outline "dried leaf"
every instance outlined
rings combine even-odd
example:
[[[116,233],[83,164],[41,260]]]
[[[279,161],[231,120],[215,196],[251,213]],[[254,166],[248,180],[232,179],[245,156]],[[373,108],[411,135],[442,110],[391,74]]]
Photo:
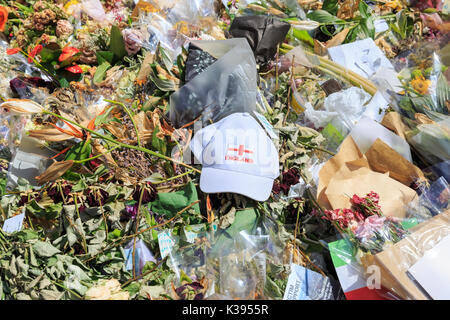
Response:
[[[107,149],[102,145],[99,142],[95,141],[96,142],[92,142],[93,151],[93,155],[95,156],[99,154],[103,154],[103,156],[106,159],[107,163],[115,167],[119,166],[116,163],[110,153],[106,153],[107,151]]]
[[[228,228],[233,223],[235,219],[236,209],[235,207],[232,207],[229,212],[221,217],[219,221],[219,228],[224,229]]]
[[[54,142],[59,142],[68,140],[73,138],[74,137],[70,135],[62,132],[55,128],[48,128],[50,129],[30,130],[28,133],[29,136],[37,139]]]
[[[69,161],[62,161],[53,163],[44,173],[39,176],[36,177],[38,184],[43,184],[47,182],[56,180],[62,176],[65,172],[71,168],[75,161],[71,160],[67,160]]]
[[[316,39],[314,39],[314,53],[315,53],[320,56],[323,56],[327,54],[327,47],[323,43]]]
[[[436,123],[424,114],[422,113],[416,113],[415,115],[415,119],[417,120],[419,124],[434,124]]]
[[[27,114],[31,114],[40,113],[44,110],[42,106],[31,100],[25,99],[10,99],[0,104],[0,108],[4,108],[8,110],[14,114],[22,115]]]
[[[342,44],[350,30],[349,28],[345,28],[345,29],[337,34],[330,40],[326,43],[326,47],[327,49]]]
[[[344,20],[352,18],[354,18],[355,14],[359,9],[359,4],[360,0],[345,0],[342,4],[341,2],[339,9],[337,13],[337,17]]]
[[[141,112],[134,116],[134,121],[135,121],[138,132],[141,142],[145,143],[146,144],[151,142],[154,129],[154,122],[152,123],[149,118],[145,112]]]

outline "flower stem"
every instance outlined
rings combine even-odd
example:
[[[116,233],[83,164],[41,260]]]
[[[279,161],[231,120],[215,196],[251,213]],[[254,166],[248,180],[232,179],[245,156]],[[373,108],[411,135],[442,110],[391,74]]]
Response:
[[[135,230],[135,234],[137,234],[139,227],[140,209],[142,202],[143,197],[145,190],[146,190],[144,186],[140,187],[142,188],[139,200],[137,209],[137,213],[135,221],[136,225]],[[132,272],[134,279],[136,276],[135,261],[135,257],[136,245],[137,237],[134,237],[133,240],[132,262]]]
[[[48,114],[60,119],[68,122],[87,131],[96,136],[102,139],[118,145],[123,147],[136,150],[141,151],[150,155],[155,156],[168,161],[178,164],[194,171],[201,174],[201,171],[193,167],[175,159],[166,156],[145,148],[143,147],[135,146],[126,144],[109,137],[96,132],[81,125],[71,120],[54,113],[44,109],[43,113]]]
[[[186,172],[176,176],[171,177],[167,179],[157,182],[153,183],[155,185],[161,184],[167,182],[174,180],[175,180],[189,174],[193,172],[193,170],[190,170]]]
[[[76,164],[79,164],[90,161],[94,160],[111,152],[116,149],[120,147],[121,146],[116,146],[112,148],[103,153],[101,153],[93,157],[85,159],[80,160],[76,160],[72,161]]]

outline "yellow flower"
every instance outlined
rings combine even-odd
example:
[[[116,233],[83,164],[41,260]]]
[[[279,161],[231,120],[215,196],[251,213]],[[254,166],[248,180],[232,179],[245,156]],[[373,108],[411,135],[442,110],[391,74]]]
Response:
[[[430,80],[426,80],[423,76],[416,76],[410,83],[411,85],[414,89],[415,90],[422,95],[424,95],[428,93],[428,89],[431,84],[431,82]]]
[[[383,6],[390,8],[394,10],[401,10],[403,7],[403,5],[400,0],[389,0],[391,1],[387,1]]]

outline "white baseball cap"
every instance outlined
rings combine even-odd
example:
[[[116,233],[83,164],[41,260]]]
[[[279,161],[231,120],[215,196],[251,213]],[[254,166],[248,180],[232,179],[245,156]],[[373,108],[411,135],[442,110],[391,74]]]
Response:
[[[258,201],[264,201],[269,198],[273,185],[274,180],[279,176],[279,158],[278,153],[272,141],[256,120],[248,113],[235,113],[213,124],[206,127],[196,133],[190,144],[191,149],[197,159],[203,166],[200,181],[200,189],[206,193],[238,193]]]

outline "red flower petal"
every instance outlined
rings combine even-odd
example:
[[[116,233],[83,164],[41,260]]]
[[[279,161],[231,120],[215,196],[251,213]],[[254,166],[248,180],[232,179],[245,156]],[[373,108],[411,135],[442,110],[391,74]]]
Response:
[[[73,65],[75,66],[66,67],[65,70],[69,71],[69,72],[78,74],[83,73],[83,70],[77,65]]]
[[[6,24],[8,20],[8,9],[6,7],[2,6],[0,6],[0,32],[3,32],[5,30]]]
[[[28,62],[30,63],[34,60],[32,60],[36,55],[40,53],[43,48],[43,46],[42,45],[38,45],[34,47],[34,48],[29,54]]]
[[[66,47],[62,49],[62,54],[60,55],[58,60],[61,62],[71,57],[80,52],[79,49],[72,47]]]
[[[22,49],[19,48],[10,48],[12,49],[7,49],[6,52],[7,55],[13,55],[17,53]]]

